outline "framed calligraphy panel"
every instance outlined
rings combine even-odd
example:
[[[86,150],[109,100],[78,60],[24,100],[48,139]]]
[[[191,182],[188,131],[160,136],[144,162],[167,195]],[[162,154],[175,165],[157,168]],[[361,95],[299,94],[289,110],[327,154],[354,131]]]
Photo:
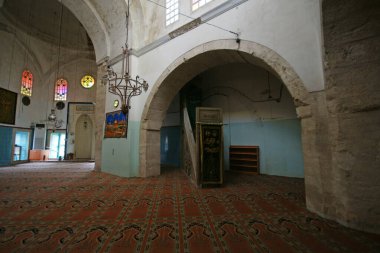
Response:
[[[0,117],[0,123],[9,124],[10,124],[14,125],[15,123],[16,112],[17,98],[17,93],[1,88],[0,89],[0,112],[1,110]]]

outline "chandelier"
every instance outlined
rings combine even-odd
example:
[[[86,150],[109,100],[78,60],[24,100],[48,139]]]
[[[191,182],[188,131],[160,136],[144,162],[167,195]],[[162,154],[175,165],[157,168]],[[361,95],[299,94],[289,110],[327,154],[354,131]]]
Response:
[[[55,113],[55,109],[51,109],[51,113],[49,114],[47,120],[48,118],[48,123],[51,123],[53,126],[53,130],[55,130],[55,128],[61,128],[62,126],[63,120],[58,120],[56,115]]]
[[[143,89],[146,92],[149,86],[148,83],[137,75],[134,79],[130,73],[130,51],[131,51],[128,47],[128,40],[129,8],[130,4],[128,0],[128,6],[126,14],[126,38],[125,47],[122,47],[122,56],[123,54],[121,74],[116,73],[111,66],[107,65],[107,74],[103,78],[103,83],[108,85],[108,90],[109,92],[118,96],[121,102],[121,110],[125,116],[131,107],[130,104],[130,99],[134,96],[139,96],[142,92]]]

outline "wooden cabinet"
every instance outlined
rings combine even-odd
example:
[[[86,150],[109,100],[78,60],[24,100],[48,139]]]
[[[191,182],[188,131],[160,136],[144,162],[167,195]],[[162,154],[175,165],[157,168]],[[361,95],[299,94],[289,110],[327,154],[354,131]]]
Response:
[[[259,174],[259,147],[257,146],[230,146],[229,150],[230,166],[230,171],[245,172],[255,174]]]

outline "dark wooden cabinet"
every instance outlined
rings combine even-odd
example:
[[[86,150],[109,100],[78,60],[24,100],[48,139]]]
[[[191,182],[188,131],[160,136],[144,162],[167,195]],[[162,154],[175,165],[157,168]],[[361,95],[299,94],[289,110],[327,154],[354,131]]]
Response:
[[[233,171],[250,173],[255,174],[259,174],[259,147],[257,146],[230,146],[229,150],[230,166],[230,170]]]

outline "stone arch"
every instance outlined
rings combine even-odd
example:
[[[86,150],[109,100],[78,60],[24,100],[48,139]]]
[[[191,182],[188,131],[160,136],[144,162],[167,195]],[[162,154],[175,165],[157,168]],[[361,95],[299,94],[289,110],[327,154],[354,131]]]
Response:
[[[145,105],[141,120],[140,135],[140,176],[146,177],[160,175],[160,129],[168,108],[172,100],[182,87],[195,76],[206,70],[218,65],[230,63],[245,63],[257,65],[269,71],[279,78],[285,85],[293,98],[296,107],[307,105],[309,104],[309,95],[302,81],[289,63],[277,53],[271,49],[258,43],[243,40],[238,43],[234,40],[217,40],[195,47],[176,59],[161,75],[154,85]]]
[[[80,1],[72,0],[58,0],[69,9],[82,24],[90,37],[93,44],[96,57],[96,62],[101,62],[107,59],[110,55],[111,47],[110,38],[106,28],[106,25],[93,5],[89,0]]]

